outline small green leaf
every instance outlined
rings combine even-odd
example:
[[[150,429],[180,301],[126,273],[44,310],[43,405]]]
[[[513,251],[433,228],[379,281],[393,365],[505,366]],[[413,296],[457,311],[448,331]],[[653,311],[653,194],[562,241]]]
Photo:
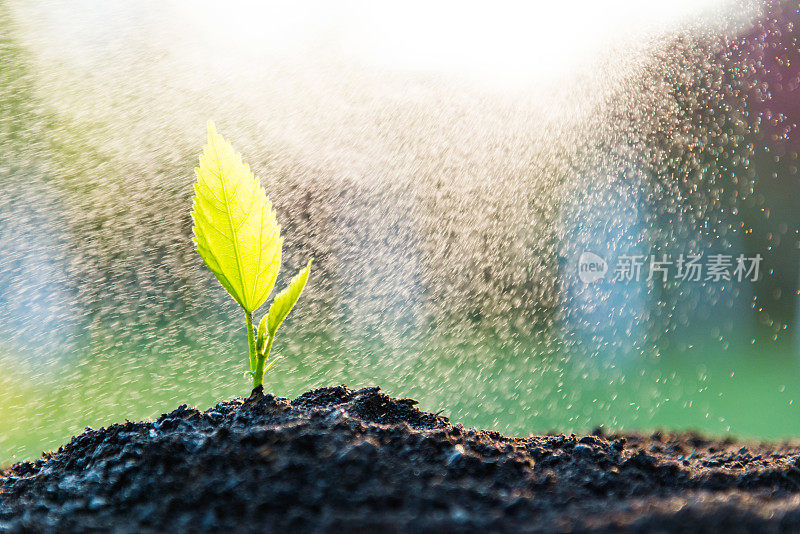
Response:
[[[267,330],[273,337],[278,328],[290,312],[298,300],[306,284],[310,271],[311,264],[313,260],[309,260],[307,266],[294,277],[285,289],[276,296],[269,310],[267,318]]]
[[[206,264],[225,288],[246,312],[251,313],[264,303],[274,287],[280,265],[283,240],[272,205],[248,165],[243,163],[241,157],[225,139],[216,132],[213,122],[208,121],[208,139],[195,172],[197,177],[192,215],[194,223],[193,230],[198,251]]]

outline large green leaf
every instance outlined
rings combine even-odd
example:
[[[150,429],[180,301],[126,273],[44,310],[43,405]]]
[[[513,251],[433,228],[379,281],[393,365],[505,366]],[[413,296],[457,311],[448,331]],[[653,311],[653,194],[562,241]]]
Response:
[[[220,282],[244,310],[251,313],[263,303],[273,289],[280,265],[283,240],[274,210],[258,180],[229,143],[216,132],[213,122],[208,122],[208,139],[195,172],[197,177],[192,215],[194,223],[194,240],[201,257]]]
[[[288,315],[298,300],[306,284],[310,271],[311,264],[313,260],[309,260],[308,265],[292,279],[286,288],[277,295],[270,307],[268,312],[266,328],[270,335],[274,336],[277,330],[280,325]]]

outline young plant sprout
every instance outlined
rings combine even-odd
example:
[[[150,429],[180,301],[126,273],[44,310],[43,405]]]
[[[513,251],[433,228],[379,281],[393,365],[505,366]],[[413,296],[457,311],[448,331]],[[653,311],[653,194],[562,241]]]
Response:
[[[192,210],[194,241],[201,257],[222,285],[244,310],[249,350],[250,368],[254,388],[262,385],[264,372],[278,359],[274,359],[267,365],[276,332],[299,298],[307,282],[312,260],[290,282],[287,287],[276,296],[258,328],[258,338],[254,336],[253,313],[263,304],[274,288],[281,261],[283,240],[274,210],[259,181],[229,143],[216,132],[213,122],[208,121],[208,139],[195,171],[197,178]]]

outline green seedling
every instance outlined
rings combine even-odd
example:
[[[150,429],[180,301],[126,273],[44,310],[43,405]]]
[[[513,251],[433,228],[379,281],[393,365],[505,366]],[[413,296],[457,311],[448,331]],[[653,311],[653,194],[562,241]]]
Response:
[[[208,139],[195,172],[197,179],[192,211],[194,240],[199,254],[221,284],[244,310],[249,350],[250,368],[254,388],[262,385],[264,373],[278,358],[267,364],[277,330],[297,302],[307,282],[312,261],[308,263],[274,299],[267,313],[260,322],[257,340],[254,335],[253,314],[267,299],[274,287],[281,263],[283,239],[272,205],[258,180],[229,143],[216,132],[213,122],[208,121]]]

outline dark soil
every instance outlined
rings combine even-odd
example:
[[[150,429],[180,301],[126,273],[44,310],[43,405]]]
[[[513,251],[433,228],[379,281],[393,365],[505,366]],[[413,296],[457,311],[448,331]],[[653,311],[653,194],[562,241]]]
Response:
[[[446,418],[416,410],[414,400],[389,398],[374,387],[353,391],[342,386],[311,391],[291,401],[255,392],[250,398],[221,403],[205,412],[183,406],[153,422],[117,424],[100,430],[88,430],[58,450],[34,462],[19,463],[0,474],[0,532],[75,532],[98,531],[135,532],[554,532],[572,531],[703,532],[800,532],[800,447],[796,445],[744,445],[731,440],[713,441],[694,434],[614,435],[551,435],[520,439],[450,424]]]

